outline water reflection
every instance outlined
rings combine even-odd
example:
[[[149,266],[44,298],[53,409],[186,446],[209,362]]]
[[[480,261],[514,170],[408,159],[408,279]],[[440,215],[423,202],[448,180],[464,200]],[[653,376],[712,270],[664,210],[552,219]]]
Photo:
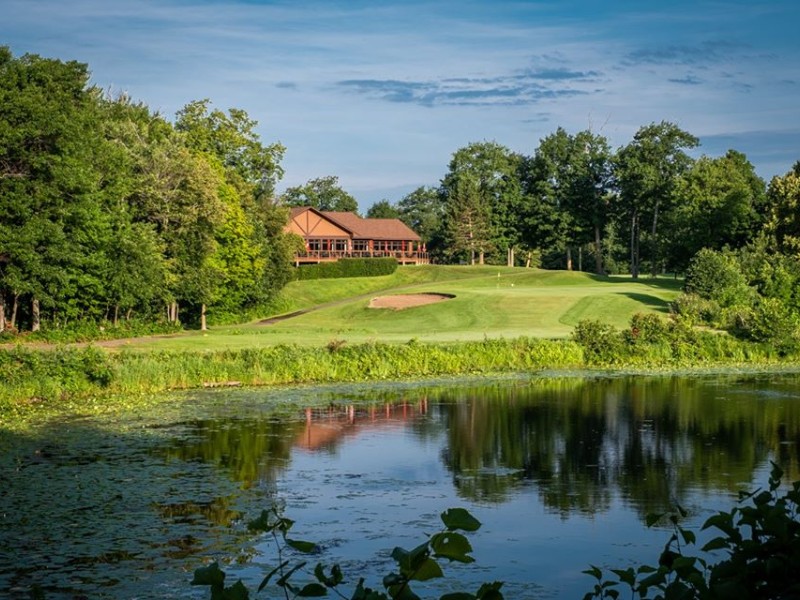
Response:
[[[728,507],[733,493],[755,480],[770,458],[780,461],[790,479],[797,479],[800,426],[800,375],[694,378],[572,378],[462,385],[366,388],[357,393],[317,392],[274,409],[276,394],[257,390],[202,394],[175,407],[170,415],[137,415],[135,425],[86,420],[51,424],[26,439],[0,438],[0,501],[4,507],[0,524],[0,594],[41,583],[53,598],[82,594],[97,598],[142,595],[158,584],[160,597],[184,597],[191,592],[183,575],[208,557],[248,560],[256,555],[241,521],[277,498],[286,499],[291,517],[314,525],[313,538],[357,561],[397,542],[397,522],[426,528],[440,510],[460,503],[488,509],[487,529],[499,538],[480,541],[498,556],[513,546],[513,558],[500,563],[505,567],[546,548],[552,556],[570,556],[559,568],[577,578],[592,556],[577,555],[566,534],[602,515],[639,527],[645,513],[664,510],[674,502],[711,509],[708,498],[718,494]],[[550,586],[553,594],[565,593],[546,568],[525,564],[516,575],[501,571],[496,576]],[[548,530],[553,538],[524,540],[528,531]],[[510,520],[513,533],[504,533],[503,520]],[[551,518],[536,515],[540,505]]]
[[[157,452],[171,459],[212,464],[246,487],[259,483],[263,485],[273,482],[278,473],[284,469],[289,462],[293,445],[303,427],[303,423],[295,419],[222,417],[217,416],[208,418],[192,420],[182,424],[186,431],[168,447]]]
[[[592,382],[583,380],[548,381],[529,387],[503,387],[472,393],[447,393],[438,400],[449,438],[443,456],[460,494],[469,500],[503,502],[521,486],[534,485],[545,504],[565,515],[575,511],[594,513],[606,510],[611,495],[619,493],[641,514],[668,509],[671,504],[683,501],[689,491],[736,491],[751,481],[755,469],[771,455],[780,460],[790,477],[797,475],[797,444],[800,433],[800,391],[792,385],[781,398],[759,399],[764,382],[754,378],[721,382],[677,378],[626,378]]]
[[[291,418],[276,419],[218,418],[188,422],[188,434],[167,450],[167,456],[186,461],[198,460],[216,465],[245,486],[274,480],[290,463],[293,448],[333,453],[359,435],[403,426],[419,440],[443,436],[441,460],[451,474],[453,483],[460,496],[471,501],[503,503],[521,489],[533,486],[546,505],[563,514],[603,512],[614,494],[627,499],[640,515],[667,508],[693,490],[734,492],[752,480],[754,470],[771,456],[779,460],[792,478],[797,472],[800,411],[796,379],[787,378],[776,390],[765,378],[726,378],[704,379],[652,378],[568,379],[541,380],[529,385],[505,383],[468,389],[420,389],[399,399],[396,393],[342,405],[332,395],[324,406],[300,410]]]

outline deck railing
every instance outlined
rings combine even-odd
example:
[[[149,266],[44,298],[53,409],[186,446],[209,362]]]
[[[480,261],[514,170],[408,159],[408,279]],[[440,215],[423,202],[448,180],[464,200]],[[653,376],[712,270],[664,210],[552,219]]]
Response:
[[[428,252],[406,251],[333,251],[329,250],[315,251],[308,250],[295,255],[295,264],[335,261],[344,258],[376,258],[389,257],[394,258],[400,263],[428,264],[429,260]]]

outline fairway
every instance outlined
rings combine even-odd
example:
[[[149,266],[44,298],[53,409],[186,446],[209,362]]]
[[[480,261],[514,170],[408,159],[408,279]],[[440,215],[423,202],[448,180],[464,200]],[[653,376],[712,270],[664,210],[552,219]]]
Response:
[[[631,316],[638,312],[667,312],[669,303],[680,292],[680,282],[672,279],[642,279],[635,281],[627,277],[599,277],[585,273],[501,267],[401,266],[395,274],[385,277],[300,281],[289,284],[282,294],[286,312],[305,310],[309,312],[267,325],[258,322],[230,327],[216,327],[205,333],[195,332],[168,338],[130,341],[125,347],[169,349],[236,349],[284,344],[324,345],[336,339],[349,343],[372,342],[406,343],[411,339],[428,342],[476,340],[487,338],[513,338],[523,336],[546,338],[566,338],[581,319],[598,319],[619,327],[627,325]],[[370,300],[377,296],[412,293],[440,293],[454,296],[451,300],[400,310],[369,308]]]

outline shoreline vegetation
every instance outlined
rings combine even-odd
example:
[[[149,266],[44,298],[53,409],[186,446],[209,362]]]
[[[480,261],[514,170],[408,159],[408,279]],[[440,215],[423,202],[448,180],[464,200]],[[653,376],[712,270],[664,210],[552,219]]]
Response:
[[[496,267],[434,267],[399,269],[390,276],[293,282],[281,292],[280,308],[295,311],[296,317],[265,326],[263,320],[202,332],[192,331],[140,338],[127,337],[113,342],[95,338],[87,343],[54,345],[32,340],[0,348],[0,423],[5,425],[52,412],[79,412],[142,402],[142,396],[189,389],[405,381],[436,378],[565,373],[697,373],[728,369],[777,370],[800,368],[800,329],[794,314],[771,298],[764,299],[742,279],[721,277],[727,271],[738,272],[738,261],[718,252],[696,257],[686,281],[662,278],[637,281],[620,277],[599,277],[584,273]],[[375,296],[410,294],[447,294],[449,301],[397,311],[368,308]],[[689,286],[694,294],[680,293]]]
[[[800,353],[780,354],[772,345],[739,340],[730,335],[670,326],[655,315],[636,315],[629,329],[619,330],[596,321],[581,321],[571,339],[552,340],[521,337],[514,339],[487,339],[473,342],[425,343],[412,340],[403,344],[379,343],[349,343],[336,339],[321,347],[290,345],[235,350],[122,352],[108,352],[94,346],[81,348],[61,347],[46,351],[26,349],[23,345],[0,354],[0,418],[5,425],[41,410],[68,409],[77,411],[106,403],[113,406],[115,398],[190,389],[414,380],[450,376],[482,376],[583,371],[597,373],[629,372],[650,373],[712,371],[716,369],[780,370],[800,368]],[[651,330],[654,323],[664,324],[658,332]]]

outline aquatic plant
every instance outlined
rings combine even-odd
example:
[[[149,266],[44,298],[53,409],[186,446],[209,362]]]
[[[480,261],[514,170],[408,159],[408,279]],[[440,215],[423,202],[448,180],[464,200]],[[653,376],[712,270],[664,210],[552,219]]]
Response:
[[[440,515],[444,528],[410,551],[396,546],[390,555],[396,564],[396,570],[386,575],[381,582],[386,593],[364,586],[365,579],[360,577],[351,596],[346,596],[339,587],[344,581],[344,576],[338,564],[328,567],[319,562],[313,570],[314,582],[297,583],[295,577],[306,569],[307,561],[293,562],[283,557],[288,547],[306,555],[318,552],[318,546],[312,542],[293,539],[288,536],[295,522],[283,516],[278,508],[263,510],[259,517],[247,524],[250,531],[269,534],[275,541],[278,553],[278,564],[263,579],[256,590],[261,593],[274,579],[274,585],[281,590],[285,598],[326,596],[330,590],[341,598],[356,600],[419,600],[411,588],[412,582],[422,582],[444,577],[439,560],[443,559],[464,563],[474,562],[471,543],[462,532],[475,532],[482,524],[464,508],[451,508]],[[226,575],[217,562],[194,571],[192,585],[209,586],[212,600],[247,600],[251,593],[241,580],[228,587],[224,586]],[[503,600],[501,581],[482,584],[474,594],[464,592],[448,593],[441,596],[439,600]]]

